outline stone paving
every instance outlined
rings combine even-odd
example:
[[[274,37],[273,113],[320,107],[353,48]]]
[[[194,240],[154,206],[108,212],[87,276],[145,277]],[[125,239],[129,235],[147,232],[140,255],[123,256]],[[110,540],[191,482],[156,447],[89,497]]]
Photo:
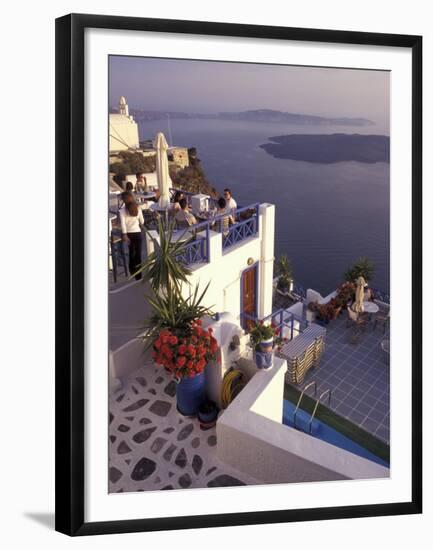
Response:
[[[344,311],[341,316],[327,325],[327,331],[324,355],[318,368],[310,370],[301,388],[313,380],[317,382],[317,395],[330,387],[332,391],[331,409],[388,443],[390,439],[390,365],[381,346],[381,340],[389,338],[389,328],[384,332],[382,327],[378,327],[373,331],[373,318],[369,323],[364,331],[360,333],[359,341],[353,341],[353,329],[347,328],[346,323],[347,318]],[[308,395],[313,395],[313,387],[307,391]]]
[[[163,369],[149,363],[133,373],[125,383],[123,388],[110,397],[109,432],[109,492],[122,492],[235,486],[261,483],[227,466],[216,457],[216,429],[201,430],[197,419],[184,417],[176,411],[175,382],[169,378]]]

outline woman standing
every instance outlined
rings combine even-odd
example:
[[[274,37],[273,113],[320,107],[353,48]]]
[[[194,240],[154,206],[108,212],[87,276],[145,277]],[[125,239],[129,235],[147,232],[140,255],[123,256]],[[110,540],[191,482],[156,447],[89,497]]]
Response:
[[[135,201],[124,202],[126,203],[119,211],[123,241],[128,244],[129,250],[129,269],[130,275],[134,275],[136,280],[140,280],[142,276],[141,273],[136,273],[140,267],[142,262],[142,229],[144,222],[142,213]]]

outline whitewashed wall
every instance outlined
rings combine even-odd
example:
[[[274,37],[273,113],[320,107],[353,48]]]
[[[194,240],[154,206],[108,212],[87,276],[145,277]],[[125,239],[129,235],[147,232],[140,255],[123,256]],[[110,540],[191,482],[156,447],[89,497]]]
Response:
[[[259,234],[255,237],[251,237],[235,245],[224,253],[222,249],[222,234],[210,231],[209,245],[210,263],[191,265],[193,271],[189,278],[190,286],[184,285],[183,292],[185,298],[198,283],[201,290],[210,282],[203,304],[211,308],[215,312],[229,312],[238,321],[240,320],[241,296],[241,280],[243,271],[249,268],[248,259],[258,264],[257,299],[258,317],[264,317],[272,313],[272,290],[274,251],[274,238],[275,206],[268,204],[261,204],[260,209]],[[152,245],[147,238],[147,247],[148,253],[152,251]],[[156,232],[151,232],[156,237]]]
[[[257,479],[267,483],[300,482],[351,479],[389,478],[389,469],[290,427],[282,424],[283,408],[284,377],[287,367],[286,361],[276,357],[273,368],[268,371],[258,371],[242,391],[218,419],[217,426],[217,451],[220,459]]]

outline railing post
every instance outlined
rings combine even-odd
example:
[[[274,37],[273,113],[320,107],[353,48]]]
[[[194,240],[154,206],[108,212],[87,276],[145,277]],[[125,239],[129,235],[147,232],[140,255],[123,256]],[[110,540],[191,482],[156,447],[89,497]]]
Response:
[[[206,243],[206,259],[209,264],[210,261],[210,232],[209,234],[210,228],[210,222],[208,221],[206,225],[206,239],[205,237]]]

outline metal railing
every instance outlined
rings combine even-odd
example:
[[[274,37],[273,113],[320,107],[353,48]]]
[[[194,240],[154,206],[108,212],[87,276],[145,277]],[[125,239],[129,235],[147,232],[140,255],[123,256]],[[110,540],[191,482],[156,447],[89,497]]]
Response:
[[[309,432],[311,435],[312,431],[312,424],[317,410],[323,396],[324,397],[328,392],[328,408],[331,400],[332,390],[329,388],[322,392],[319,397],[316,401],[309,423]]]
[[[295,314],[284,309],[280,309],[261,319],[257,317],[244,312],[241,313],[242,326],[246,326],[248,321],[255,323],[261,321],[265,323],[269,322],[278,330],[281,337],[285,337],[285,329],[288,329],[289,335],[288,340],[292,340],[295,334],[296,333],[301,334],[310,323],[304,318],[302,318]]]
[[[390,297],[389,293],[386,293],[378,289],[374,288],[372,288],[374,299],[384,303],[385,304],[389,305],[390,303]]]
[[[190,265],[198,263],[207,263],[210,261],[209,252],[209,225],[205,222],[191,227],[192,239],[184,245],[181,253],[176,257],[186,265]]]
[[[220,230],[223,234],[223,251],[224,251],[248,238],[256,235],[259,231],[259,203],[245,207],[236,209],[232,214],[235,218],[240,220],[226,229]],[[216,218],[224,218],[224,214],[223,216],[219,216]]]
[[[301,402],[306,391],[309,387],[314,386],[314,397],[316,397],[317,391],[317,386],[316,381],[312,381],[306,385],[303,389],[298,400],[294,413],[293,418],[293,423],[295,428],[297,427],[296,424],[296,416],[298,411],[300,407]]]
[[[208,220],[192,225],[189,230],[192,234],[193,240],[184,246],[186,249],[179,257],[183,259],[186,265],[190,265],[194,263],[206,263],[210,261],[209,246],[209,242],[210,230],[220,232],[222,236],[222,248],[224,253],[235,245],[250,237],[256,236],[259,231],[259,202],[252,205],[234,210],[232,213],[226,213],[213,216]],[[225,228],[225,218],[231,214],[237,220],[234,224]]]

